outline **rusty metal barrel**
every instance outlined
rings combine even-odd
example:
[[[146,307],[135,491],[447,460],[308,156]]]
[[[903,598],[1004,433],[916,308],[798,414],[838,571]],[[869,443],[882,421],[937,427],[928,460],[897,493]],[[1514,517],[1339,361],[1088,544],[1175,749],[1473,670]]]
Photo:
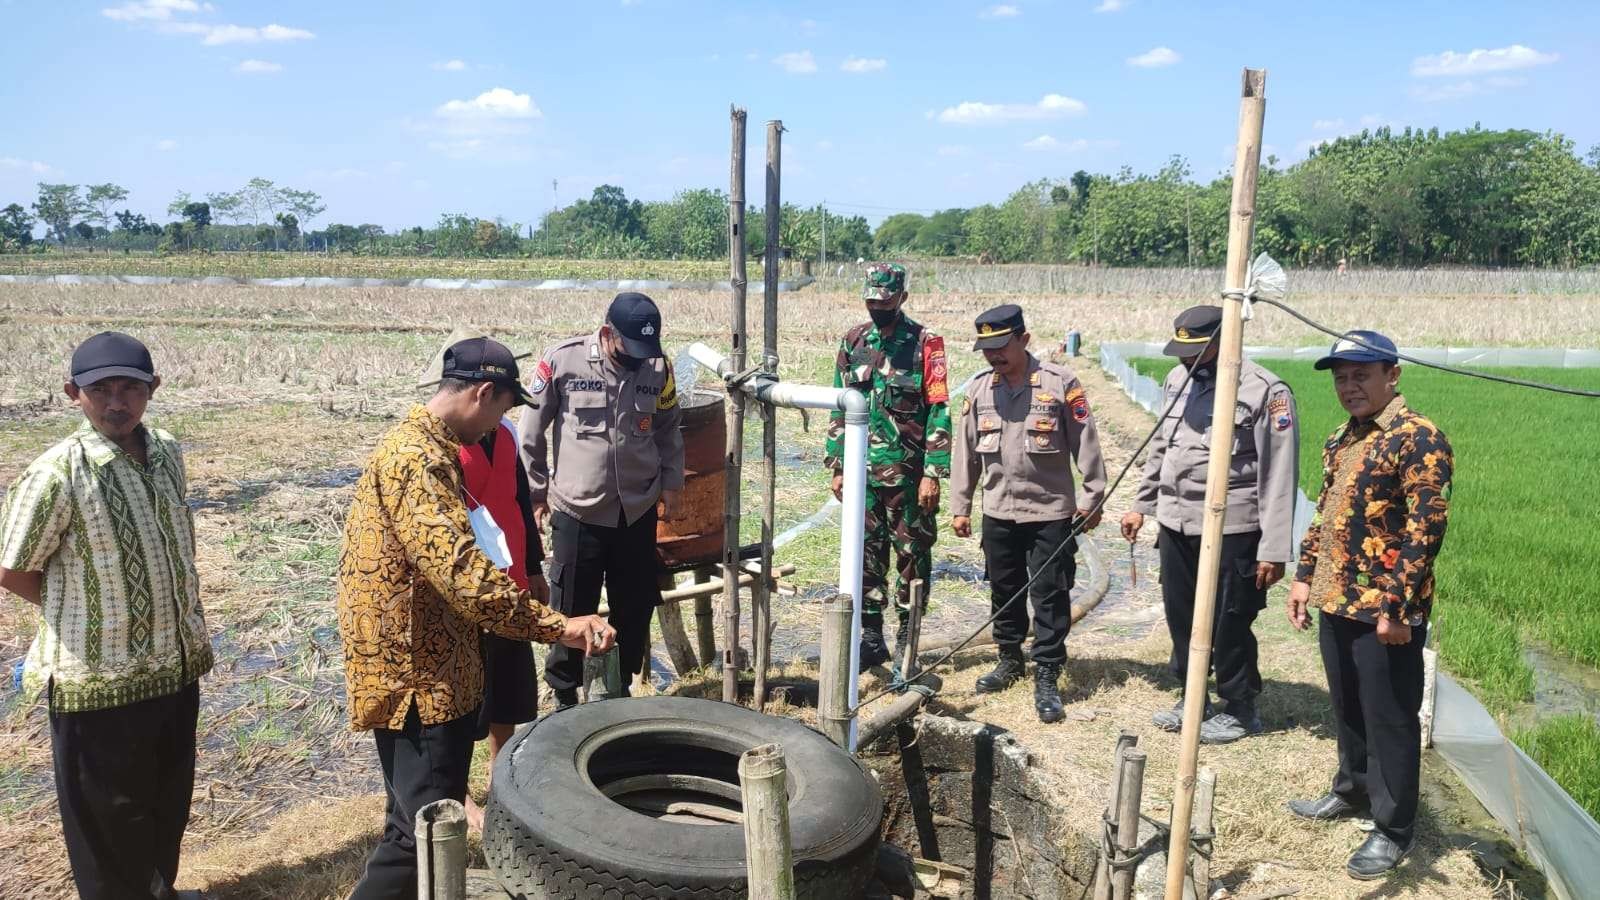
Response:
[[[722,553],[725,483],[726,426],[723,393],[714,391],[696,390],[682,395],[683,404],[680,426],[685,450],[685,479],[678,518],[657,523],[657,547],[663,566],[670,571],[679,571],[720,562]]]

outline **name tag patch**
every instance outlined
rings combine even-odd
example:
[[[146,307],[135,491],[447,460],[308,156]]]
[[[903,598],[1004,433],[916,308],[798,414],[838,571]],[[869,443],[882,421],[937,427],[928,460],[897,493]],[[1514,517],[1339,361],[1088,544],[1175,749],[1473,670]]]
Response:
[[[586,392],[603,391],[605,387],[604,381],[600,379],[571,379],[566,382],[565,388],[570,392]]]

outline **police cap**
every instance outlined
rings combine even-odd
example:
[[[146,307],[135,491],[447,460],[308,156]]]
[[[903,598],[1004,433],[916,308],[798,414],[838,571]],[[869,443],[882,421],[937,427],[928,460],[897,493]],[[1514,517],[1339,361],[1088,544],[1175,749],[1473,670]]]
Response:
[[[1209,305],[1200,305],[1183,310],[1174,320],[1174,335],[1166,345],[1163,351],[1166,356],[1185,358],[1201,354],[1219,330],[1222,320],[1222,311],[1220,307]]]
[[[975,318],[975,327],[977,338],[972,349],[977,350],[994,349],[1003,346],[1010,341],[1012,337],[1025,331],[1024,318],[1022,308],[1014,304],[1005,304],[988,309]]]

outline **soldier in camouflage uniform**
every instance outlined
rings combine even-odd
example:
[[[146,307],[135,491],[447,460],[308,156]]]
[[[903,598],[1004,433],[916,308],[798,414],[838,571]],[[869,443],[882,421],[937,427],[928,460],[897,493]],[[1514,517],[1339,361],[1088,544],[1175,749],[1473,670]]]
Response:
[[[900,311],[906,297],[906,269],[899,264],[877,263],[867,269],[864,297],[871,321],[852,328],[841,341],[837,358],[834,386],[856,388],[868,398],[870,408],[860,664],[862,670],[889,660],[882,632],[890,544],[896,555],[895,601],[899,620],[897,648],[903,644],[910,607],[909,584],[915,578],[929,582],[941,479],[949,476],[951,437],[944,341]],[[835,412],[829,423],[825,464],[832,470],[834,495],[842,493],[844,415]]]

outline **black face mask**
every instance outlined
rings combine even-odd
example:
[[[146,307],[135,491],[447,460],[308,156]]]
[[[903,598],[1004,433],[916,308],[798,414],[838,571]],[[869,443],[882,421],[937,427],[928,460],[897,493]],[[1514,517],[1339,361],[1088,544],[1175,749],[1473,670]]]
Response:
[[[896,309],[890,309],[868,308],[869,316],[874,325],[881,329],[897,323],[900,317],[900,311]]]
[[[636,370],[646,362],[645,358],[635,357],[619,353],[615,359],[621,367],[631,371]]]

